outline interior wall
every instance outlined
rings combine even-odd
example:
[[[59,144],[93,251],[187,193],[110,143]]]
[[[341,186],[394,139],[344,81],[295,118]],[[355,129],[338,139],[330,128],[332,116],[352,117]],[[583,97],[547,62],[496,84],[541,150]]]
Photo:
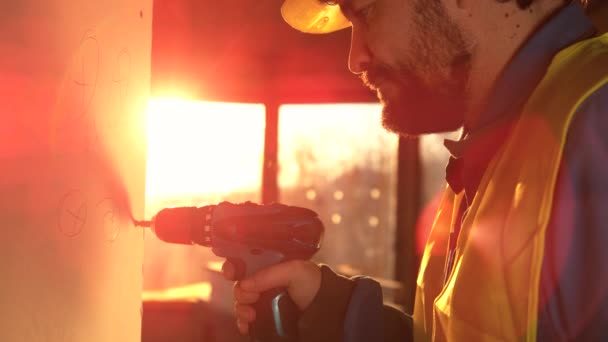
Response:
[[[152,7],[152,0],[82,0],[0,1],[0,208],[0,341],[100,341],[139,341],[141,332],[141,306],[143,231],[132,226],[131,215],[143,217],[145,186],[145,152],[144,115],[149,96]]]

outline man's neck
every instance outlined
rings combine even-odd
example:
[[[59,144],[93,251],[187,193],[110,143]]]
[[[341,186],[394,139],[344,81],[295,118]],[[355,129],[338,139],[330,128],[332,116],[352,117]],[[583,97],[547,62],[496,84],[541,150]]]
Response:
[[[469,27],[475,27],[471,31],[475,41],[473,62],[469,84],[469,108],[465,116],[465,130],[478,126],[478,122],[484,110],[487,106],[487,102],[497,80],[518,50],[523,46],[536,30],[544,24],[547,20],[564,6],[562,1],[541,1],[536,2],[528,10],[520,10],[513,0],[503,4],[493,1],[481,1],[471,8]]]

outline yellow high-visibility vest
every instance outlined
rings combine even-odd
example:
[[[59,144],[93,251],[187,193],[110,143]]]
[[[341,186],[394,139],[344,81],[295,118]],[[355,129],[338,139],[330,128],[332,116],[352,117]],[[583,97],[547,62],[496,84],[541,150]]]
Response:
[[[447,188],[427,243],[418,276],[414,316],[414,341],[535,341],[537,335],[538,295],[547,224],[550,218],[555,185],[568,129],[573,116],[582,102],[601,86],[608,83],[608,34],[577,43],[560,52],[553,60],[545,76],[531,96],[507,141],[492,161],[482,178],[480,185],[462,225],[457,244],[453,267],[444,286],[448,238],[465,192],[457,195]]]

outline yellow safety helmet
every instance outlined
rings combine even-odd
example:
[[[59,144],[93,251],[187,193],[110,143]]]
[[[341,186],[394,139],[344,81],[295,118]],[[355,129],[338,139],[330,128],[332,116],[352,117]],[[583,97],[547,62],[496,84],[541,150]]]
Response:
[[[319,0],[285,0],[281,8],[281,13],[283,18],[289,25],[298,30],[307,33],[322,34],[337,31],[351,26],[350,22],[342,13],[339,6],[336,1],[330,4],[326,4]]]

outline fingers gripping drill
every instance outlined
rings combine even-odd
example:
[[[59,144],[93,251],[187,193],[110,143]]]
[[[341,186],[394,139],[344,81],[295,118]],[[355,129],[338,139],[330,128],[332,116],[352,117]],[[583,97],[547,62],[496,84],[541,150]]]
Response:
[[[183,207],[162,209],[151,221],[136,221],[137,225],[151,227],[159,239],[166,242],[181,244],[196,244],[211,248],[217,256],[225,258],[234,265],[236,280],[242,279],[263,268],[285,261],[297,259],[308,260],[317,252],[320,246],[324,230],[322,223],[315,212],[308,209],[278,204],[260,205],[249,202],[238,204],[223,202],[218,204],[199,207]],[[251,328],[251,335],[259,341],[297,341],[297,323],[299,311],[284,289],[274,289],[262,294],[255,306],[256,312],[256,320]]]

